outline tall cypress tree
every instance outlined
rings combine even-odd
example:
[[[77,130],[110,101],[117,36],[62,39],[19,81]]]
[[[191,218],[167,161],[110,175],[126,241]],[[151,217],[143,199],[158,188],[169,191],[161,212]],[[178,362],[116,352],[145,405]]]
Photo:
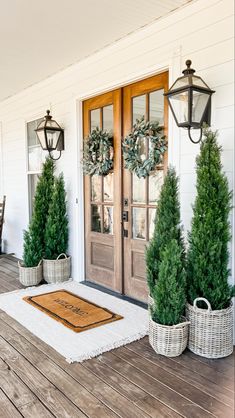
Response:
[[[197,181],[196,186],[197,194],[193,209],[193,215],[189,237],[189,247],[187,259],[188,302],[192,304],[196,297],[205,297],[210,303],[213,309],[223,309],[229,306],[234,289],[228,283],[229,270],[228,265],[229,257],[228,244],[230,240],[230,226],[228,218],[231,207],[231,193],[228,186],[228,181],[222,170],[221,159],[221,148],[217,142],[217,133],[205,127],[204,132],[204,139],[201,144],[200,153],[196,160]],[[202,303],[201,307],[205,307]]]
[[[184,263],[185,254],[181,228],[180,223],[180,206],[178,194],[178,179],[174,168],[169,167],[161,191],[159,201],[157,205],[154,234],[146,251],[147,280],[151,296],[153,293],[155,285],[158,279],[160,263],[161,263],[162,252],[171,239],[175,239],[181,248],[181,252],[182,262]]]
[[[43,165],[42,173],[37,184],[35,196],[34,201],[34,208],[28,231],[24,231],[24,239],[23,262],[25,267],[32,267],[36,266],[43,257],[44,250],[45,246],[45,228],[49,210],[50,203],[52,198],[52,193],[54,181],[54,173],[55,165],[53,160],[48,157]]]
[[[182,248],[176,240],[172,238],[166,245],[162,253],[161,262],[159,268],[159,272],[158,279],[153,292],[154,304],[152,308],[152,317],[155,322],[165,325],[174,325],[182,322],[182,316],[184,312],[186,299],[186,275],[182,260]]]
[[[63,175],[61,174],[55,180],[54,188],[47,221],[46,223],[45,236],[45,258],[51,260],[55,259],[62,253],[66,253],[68,246],[68,219],[66,207],[66,195]]]

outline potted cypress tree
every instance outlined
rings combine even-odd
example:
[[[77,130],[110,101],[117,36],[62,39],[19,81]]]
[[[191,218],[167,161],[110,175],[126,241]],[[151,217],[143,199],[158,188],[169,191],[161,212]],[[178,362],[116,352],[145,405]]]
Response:
[[[193,215],[189,240],[189,248],[187,258],[187,291],[188,295],[187,316],[191,323],[188,347],[191,351],[204,357],[213,358],[225,357],[233,352],[233,315],[231,301],[235,289],[228,284],[229,271],[228,267],[229,255],[228,245],[230,240],[230,232],[229,215],[231,207],[231,195],[226,177],[222,170],[221,159],[221,148],[217,142],[217,133],[204,127],[204,139],[201,144],[200,153],[196,161],[197,180],[196,187],[197,194],[193,209]]]
[[[63,175],[61,173],[58,178],[55,179],[54,187],[45,230],[45,248],[43,262],[43,275],[45,280],[50,283],[62,282],[69,279],[70,275],[70,265],[71,257],[67,257],[68,239],[68,219],[66,207],[66,195]]]
[[[154,303],[151,309],[151,316],[149,320],[149,338],[150,344],[157,354],[161,354],[168,357],[174,357],[180,355],[186,348],[188,340],[188,333],[189,323],[183,316],[185,308],[186,298],[186,275],[182,259],[182,244],[173,238],[166,245],[161,254],[161,260],[159,264],[158,275],[158,279],[154,287],[153,294]]]
[[[178,179],[174,167],[169,167],[162,186],[159,200],[157,205],[157,209],[155,221],[155,225],[153,237],[146,251],[146,259],[147,281],[149,289],[149,305],[153,305],[153,292],[158,279],[162,251],[171,239],[175,239],[181,249],[181,255],[183,265],[185,260],[185,252],[181,226],[180,225],[180,206],[178,196]]]
[[[42,267],[41,262],[43,255],[45,243],[45,226],[52,194],[52,190],[54,181],[54,162],[48,157],[43,165],[42,172],[37,185],[34,201],[34,208],[32,217],[29,226],[28,231],[24,231],[23,263],[18,262],[19,268],[19,279],[22,284],[26,286],[31,286],[39,284],[42,279]]]

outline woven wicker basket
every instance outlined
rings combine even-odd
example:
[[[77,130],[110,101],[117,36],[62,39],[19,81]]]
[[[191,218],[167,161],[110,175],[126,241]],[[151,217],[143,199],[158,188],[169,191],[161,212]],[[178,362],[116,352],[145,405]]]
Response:
[[[214,359],[229,356],[233,351],[233,309],[232,305],[226,309],[218,310],[212,310],[210,304],[206,298],[196,298],[194,301],[194,305],[187,304],[186,311],[186,315],[190,323],[188,347],[192,352],[201,356]],[[208,309],[202,309],[197,307],[197,303],[200,300],[206,302]]]
[[[67,257],[67,255],[65,254],[60,254],[57,258],[56,260],[51,260],[43,259],[43,274],[44,280],[48,283],[58,283],[63,282],[69,279],[70,277],[70,271],[71,257]],[[64,258],[60,257],[64,256]]]
[[[42,262],[41,259],[37,267],[25,267],[19,262],[18,261],[19,273],[19,280],[21,284],[27,287],[30,286],[35,286],[39,284],[42,280],[43,279],[42,268]]]
[[[175,357],[180,355],[185,349],[187,345],[188,339],[189,326],[189,322],[185,320],[185,321],[179,324],[171,326],[167,326],[159,324],[152,320],[152,318],[149,318],[149,340],[150,344],[156,353],[169,357]]]

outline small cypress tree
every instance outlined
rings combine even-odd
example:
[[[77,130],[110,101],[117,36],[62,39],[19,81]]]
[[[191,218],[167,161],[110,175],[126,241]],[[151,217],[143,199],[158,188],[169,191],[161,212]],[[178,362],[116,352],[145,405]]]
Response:
[[[231,193],[228,186],[228,181],[222,170],[221,159],[221,148],[217,142],[217,133],[207,128],[204,128],[204,139],[201,144],[200,153],[196,160],[197,181],[196,186],[197,194],[193,209],[193,215],[189,237],[189,248],[187,258],[188,301],[192,304],[196,297],[205,297],[210,303],[213,309],[223,309],[229,306],[234,289],[228,283],[229,270],[228,265],[229,257],[228,244],[230,240],[230,226],[228,218],[231,207]],[[204,307],[203,303],[200,307]]]
[[[161,262],[161,255],[162,251],[169,242],[170,240],[175,239],[181,248],[182,263],[184,261],[185,255],[183,238],[182,237],[182,232],[180,224],[180,206],[178,194],[178,178],[176,175],[175,169],[170,167],[167,172],[161,191],[159,201],[157,205],[154,234],[146,251],[146,258],[147,278],[150,294],[152,297],[155,285],[158,279],[160,262]]]
[[[182,260],[182,246],[175,239],[171,239],[167,244],[162,252],[158,275],[158,280],[153,291],[154,305],[152,309],[152,317],[155,322],[165,325],[172,325],[180,323],[184,311],[186,299],[186,275]]]
[[[63,175],[61,174],[55,181],[54,188],[47,221],[46,225],[45,236],[45,258],[51,260],[55,259],[62,253],[66,253],[68,246],[68,219],[66,207],[66,195]]]
[[[46,222],[48,215],[50,202],[51,202],[53,186],[54,182],[54,171],[55,167],[53,159],[47,158],[43,165],[42,173],[37,184],[36,191],[34,199],[34,208],[31,220],[29,226],[28,231],[24,231],[24,238],[23,261],[25,267],[32,267],[36,266],[43,257],[44,250],[45,246],[45,228]]]

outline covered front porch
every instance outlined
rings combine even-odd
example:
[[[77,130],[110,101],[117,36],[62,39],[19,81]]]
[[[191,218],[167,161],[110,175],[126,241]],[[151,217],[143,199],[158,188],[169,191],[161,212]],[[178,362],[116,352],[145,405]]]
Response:
[[[234,383],[234,355],[218,360],[210,360],[199,357],[188,351],[173,359],[157,356],[149,345],[147,337],[82,363],[68,364],[62,356],[1,310],[0,320],[0,416],[5,418],[32,417],[50,417],[71,418],[78,417],[101,418],[109,417],[132,418],[162,417],[207,418],[228,418],[233,417]],[[3,293],[19,289],[17,261],[13,256],[0,256],[0,292]]]

